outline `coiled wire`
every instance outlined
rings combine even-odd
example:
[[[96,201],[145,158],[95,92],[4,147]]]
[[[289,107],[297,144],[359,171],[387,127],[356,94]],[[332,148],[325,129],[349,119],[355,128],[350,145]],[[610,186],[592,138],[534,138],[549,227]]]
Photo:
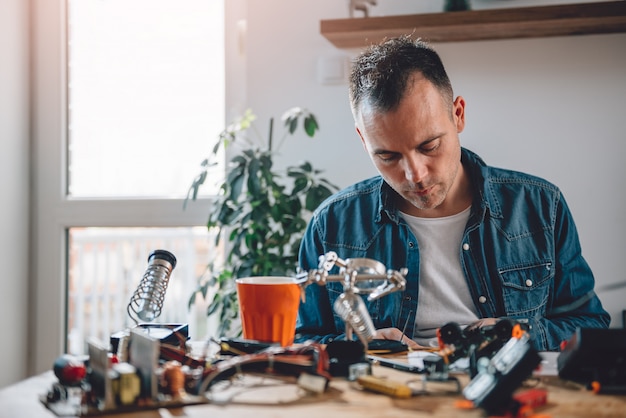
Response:
[[[173,254],[165,250],[155,250],[148,256],[148,265],[144,274],[137,288],[133,294],[127,307],[127,312],[137,325],[140,321],[149,322],[158,317],[161,313],[167,288],[171,274],[176,265],[176,259]]]

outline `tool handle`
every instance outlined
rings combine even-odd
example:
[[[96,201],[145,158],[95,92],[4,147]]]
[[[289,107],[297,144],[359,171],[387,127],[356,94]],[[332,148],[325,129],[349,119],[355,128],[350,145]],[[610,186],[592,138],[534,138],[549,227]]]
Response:
[[[369,375],[364,375],[357,378],[357,382],[364,388],[376,392],[388,395],[397,398],[408,398],[412,396],[412,391],[410,387],[404,384],[398,382]]]

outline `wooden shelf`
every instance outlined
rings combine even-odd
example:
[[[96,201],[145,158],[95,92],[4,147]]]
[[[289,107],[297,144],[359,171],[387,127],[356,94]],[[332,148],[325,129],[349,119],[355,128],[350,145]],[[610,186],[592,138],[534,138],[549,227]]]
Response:
[[[532,7],[448,12],[377,17],[322,20],[320,26],[321,34],[338,48],[360,48],[379,41],[386,37],[393,37],[407,34],[432,42],[451,42],[576,35],[626,32],[626,0],[604,2]]]

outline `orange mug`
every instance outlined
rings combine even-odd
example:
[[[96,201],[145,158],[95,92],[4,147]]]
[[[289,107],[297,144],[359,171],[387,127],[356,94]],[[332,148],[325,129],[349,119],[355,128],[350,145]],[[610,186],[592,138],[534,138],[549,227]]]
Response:
[[[300,287],[292,277],[272,276],[258,276],[236,279],[237,292],[244,338],[264,342],[277,342],[284,347],[294,343],[296,321],[300,300]]]

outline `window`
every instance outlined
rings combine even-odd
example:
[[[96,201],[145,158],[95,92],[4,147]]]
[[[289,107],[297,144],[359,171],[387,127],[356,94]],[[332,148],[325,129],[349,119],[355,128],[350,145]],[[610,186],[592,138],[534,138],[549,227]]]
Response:
[[[207,155],[212,145],[210,140],[217,137],[224,124],[224,58],[223,14],[221,0],[187,0],[176,2],[169,0],[68,0],[68,7],[68,164],[68,194],[73,197],[135,197],[139,196],[182,197],[198,169],[199,155]]]
[[[171,251],[179,260],[168,287],[162,316],[156,322],[189,322],[195,313],[186,311],[196,278],[210,258],[220,254],[205,228],[209,199],[202,199],[183,208],[184,195],[224,124],[224,0],[49,0],[34,7],[35,40],[34,61],[34,128],[33,253],[34,287],[31,323],[33,346],[31,373],[49,370],[52,360],[61,352],[81,352],[86,337],[95,336],[106,341],[108,333],[127,325],[126,306],[146,267],[148,254],[159,247]],[[194,337],[202,337],[204,323],[196,325]]]
[[[197,316],[205,316],[205,309],[188,309],[188,301],[199,277],[204,274],[208,260],[221,249],[212,246],[214,241],[207,238],[206,227],[166,228],[69,228],[69,254],[67,300],[67,350],[73,354],[87,354],[85,342],[92,337],[107,342],[111,334],[135,326],[134,322],[127,313],[130,298],[137,288],[146,270],[148,256],[156,249],[168,249],[176,258],[176,263],[167,285],[160,315],[155,321],[159,323],[189,323],[189,332],[196,338],[202,338],[206,332],[205,321]]]

